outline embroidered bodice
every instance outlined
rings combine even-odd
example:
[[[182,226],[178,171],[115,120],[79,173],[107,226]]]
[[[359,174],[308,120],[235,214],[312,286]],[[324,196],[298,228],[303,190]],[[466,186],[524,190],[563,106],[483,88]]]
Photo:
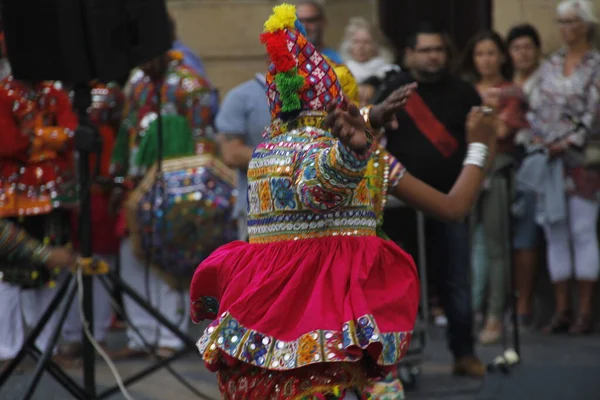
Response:
[[[371,196],[374,209],[377,216],[378,227],[381,227],[383,223],[383,215],[387,201],[389,192],[398,184],[404,173],[405,169],[396,158],[391,155],[383,146],[377,145],[372,153],[365,175],[365,180]]]
[[[359,155],[348,148],[326,131],[317,127],[301,126],[295,129],[273,135],[255,150],[248,171],[248,230],[250,243],[266,243],[287,240],[294,240],[330,236],[375,236],[378,217],[369,188],[369,180],[365,176],[371,156],[377,155],[377,161],[372,161],[373,173],[382,172],[382,177],[373,181],[395,185],[402,176],[403,170],[396,161],[390,169],[394,157],[378,158],[382,153],[378,151]],[[383,170],[378,168],[381,161],[389,163]],[[384,178],[383,174],[392,171],[394,175]]]

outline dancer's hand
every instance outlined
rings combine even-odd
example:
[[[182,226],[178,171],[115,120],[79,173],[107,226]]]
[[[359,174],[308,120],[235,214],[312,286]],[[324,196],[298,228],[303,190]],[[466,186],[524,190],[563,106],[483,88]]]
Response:
[[[480,143],[485,144],[488,148],[488,154],[486,170],[491,166],[496,155],[497,143],[498,120],[494,112],[484,112],[483,107],[473,107],[467,118],[466,126],[467,132],[467,143]]]
[[[482,107],[473,107],[467,117],[466,123],[467,139],[467,143],[476,143],[474,142],[482,143],[488,146],[488,147],[496,142],[497,136],[497,120],[494,113],[488,114],[485,113]]]
[[[338,138],[341,142],[355,151],[362,151],[367,149],[369,142],[366,130],[366,125],[364,120],[360,113],[360,110],[353,104],[349,104],[345,108],[332,106],[328,111],[329,113],[325,122],[325,126],[329,128],[333,136]]]
[[[377,129],[384,127],[394,130],[400,128],[396,116],[396,115],[405,105],[409,97],[417,89],[417,83],[415,82],[400,87],[390,94],[383,102],[372,107],[369,115],[369,119],[373,128]]]
[[[65,269],[74,269],[77,262],[77,257],[70,249],[62,247],[64,248],[53,248],[50,252],[50,256],[47,262],[47,267],[50,269],[58,268]]]

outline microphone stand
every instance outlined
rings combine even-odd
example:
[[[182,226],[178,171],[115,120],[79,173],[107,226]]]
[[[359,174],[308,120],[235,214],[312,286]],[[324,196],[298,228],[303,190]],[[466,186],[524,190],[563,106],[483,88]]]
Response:
[[[503,324],[502,332],[503,340],[503,353],[495,358],[493,362],[488,365],[488,371],[492,372],[498,369],[505,373],[510,372],[510,367],[514,364],[520,362],[521,353],[520,348],[520,334],[518,317],[517,312],[517,304],[519,295],[517,290],[515,269],[513,256],[514,250],[514,245],[513,241],[514,233],[514,227],[512,211],[512,203],[514,187],[514,174],[516,163],[512,162],[495,172],[504,178],[506,185],[508,203],[507,224],[508,253],[510,280],[510,292],[509,301],[511,312],[511,321],[513,326],[512,339],[513,348],[508,348],[507,343],[507,334],[505,324]]]

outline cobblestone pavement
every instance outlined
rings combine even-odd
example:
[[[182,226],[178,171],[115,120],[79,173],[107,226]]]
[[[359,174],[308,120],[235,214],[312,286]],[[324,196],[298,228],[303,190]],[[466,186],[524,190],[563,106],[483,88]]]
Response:
[[[443,332],[433,327],[430,331],[419,381],[418,389],[407,393],[407,400],[475,400],[483,381],[466,378],[451,377],[451,357],[446,348]],[[523,361],[536,359],[536,363],[564,363],[600,366],[600,336],[593,336],[582,338],[548,337],[530,333],[523,335]],[[165,399],[190,400],[198,398],[182,385],[164,369],[129,388],[132,397],[136,400],[161,400]],[[206,395],[205,399],[219,399],[214,376],[204,368],[198,356],[193,353],[172,365],[175,370]],[[44,376],[33,400],[67,400],[71,398],[50,376]],[[12,377],[6,385],[0,389],[0,400],[19,400],[29,380],[29,374]],[[97,383],[100,388],[106,388],[114,385],[114,379],[105,363],[100,360],[97,364]],[[137,360],[117,363],[119,371],[123,376],[127,376],[148,365],[148,361]],[[477,349],[479,356],[485,361],[491,360],[501,352],[500,345]],[[124,342],[124,336],[121,332],[111,335],[110,346],[116,346]],[[76,377],[81,374],[81,370],[69,370],[70,374]],[[112,396],[110,400],[123,399],[122,394]]]

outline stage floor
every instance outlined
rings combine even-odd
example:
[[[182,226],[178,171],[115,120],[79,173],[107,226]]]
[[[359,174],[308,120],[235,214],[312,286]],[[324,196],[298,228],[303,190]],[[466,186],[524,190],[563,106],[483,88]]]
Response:
[[[407,400],[474,400],[481,387],[482,381],[466,378],[451,377],[452,359],[446,348],[443,330],[432,326],[430,333],[418,390],[407,393]],[[572,338],[565,336],[555,336],[547,337],[537,333],[527,333],[523,333],[523,361],[534,360],[536,365],[546,363],[579,366],[600,366],[600,335],[578,338]],[[168,399],[189,400],[198,398],[176,381],[166,370],[162,370],[129,388],[134,400],[164,400]],[[214,375],[207,371],[197,356],[190,355],[175,363],[173,368],[192,383],[197,389],[206,394],[208,399],[219,399]],[[35,400],[69,400],[69,394],[56,384],[52,377],[45,375],[34,397]],[[12,377],[6,385],[0,389],[0,400],[19,400],[29,380],[29,374]],[[107,365],[102,361],[97,362],[97,384],[101,387],[108,387],[114,385],[114,380]],[[117,363],[120,374],[125,377],[147,366],[150,362],[137,360]],[[478,355],[485,361],[490,361],[502,351],[499,345],[478,347]],[[124,332],[113,332],[108,345],[115,347],[125,342]],[[80,370],[69,370],[70,375],[79,376]],[[112,397],[113,400],[124,398],[120,394]],[[198,334],[198,329],[194,326],[194,334]]]

